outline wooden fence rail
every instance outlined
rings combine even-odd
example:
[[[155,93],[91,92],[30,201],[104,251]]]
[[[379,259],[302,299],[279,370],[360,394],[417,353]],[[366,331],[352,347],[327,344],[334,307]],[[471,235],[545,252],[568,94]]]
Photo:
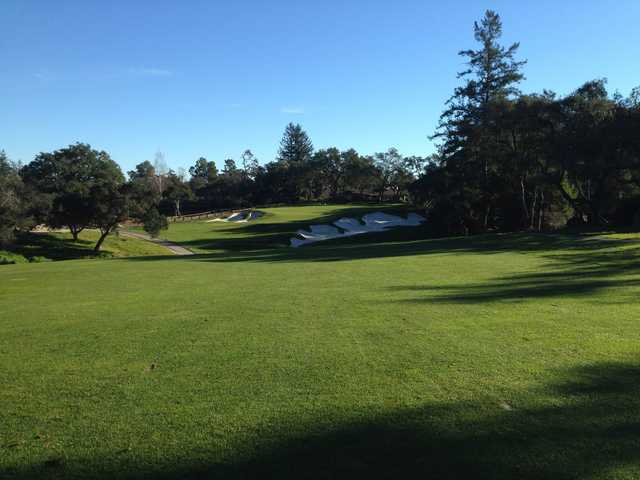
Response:
[[[204,219],[223,218],[227,217],[233,214],[252,210],[248,208],[244,208],[242,209],[230,209],[211,211],[185,215],[177,216],[167,217],[167,221],[170,223],[186,222],[200,220]]]

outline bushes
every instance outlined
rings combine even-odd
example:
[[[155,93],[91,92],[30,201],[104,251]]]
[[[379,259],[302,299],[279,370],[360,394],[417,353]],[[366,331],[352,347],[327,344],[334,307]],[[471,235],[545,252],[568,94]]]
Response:
[[[35,256],[29,257],[15,253],[7,251],[0,251],[0,265],[9,265],[27,263],[37,263],[48,262],[52,260],[42,256]]]
[[[161,230],[166,230],[168,226],[167,218],[163,215],[156,209],[152,208],[147,212],[143,218],[143,229],[153,237],[157,236]]]

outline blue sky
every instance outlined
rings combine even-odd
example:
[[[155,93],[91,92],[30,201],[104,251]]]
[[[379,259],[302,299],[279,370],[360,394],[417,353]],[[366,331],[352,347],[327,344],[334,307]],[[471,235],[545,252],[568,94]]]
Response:
[[[588,79],[608,77],[610,89],[626,94],[640,82],[640,0],[490,1],[363,0],[145,1],[2,0],[0,7],[0,146],[12,159],[27,162],[37,153],[81,141],[108,152],[127,170],[161,150],[171,168],[188,167],[201,155],[220,163],[227,157],[237,158],[246,147],[252,149],[262,163],[273,160],[285,125],[290,121],[302,123],[317,147],[352,147],[365,154],[396,146],[404,155],[427,155],[435,149],[428,139],[447,98],[458,83],[455,73],[464,67],[456,52],[474,46],[472,26],[488,7],[497,10],[504,20],[504,42],[521,41],[520,57],[528,59],[522,89],[527,92],[549,89],[566,94]]]

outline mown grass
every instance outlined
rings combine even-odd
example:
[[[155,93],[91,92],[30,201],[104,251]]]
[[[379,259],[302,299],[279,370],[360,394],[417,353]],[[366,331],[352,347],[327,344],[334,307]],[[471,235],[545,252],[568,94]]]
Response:
[[[318,204],[304,207],[284,207],[259,209],[264,215],[260,220],[246,223],[211,221],[179,223],[172,224],[170,230],[161,232],[160,236],[174,242],[179,243],[198,253],[224,253],[228,251],[247,251],[289,247],[291,237],[300,229],[306,229],[312,223],[330,223],[344,216],[360,217],[364,214],[374,211],[383,211],[402,215],[407,213],[407,207],[400,205],[369,205],[365,204],[345,205],[322,205]],[[423,229],[420,229],[420,236],[424,237]]]
[[[26,263],[32,261],[38,262],[50,260],[64,260],[86,258],[106,258],[155,255],[153,256],[171,255],[170,251],[163,247],[152,243],[133,238],[121,236],[116,233],[109,235],[103,244],[100,252],[94,254],[93,249],[99,237],[99,232],[95,230],[85,230],[80,233],[78,241],[73,241],[70,232],[30,233],[21,234],[14,245],[8,250],[0,250],[0,258],[6,258],[8,263]]]
[[[164,257],[17,265],[0,269],[0,426],[0,471],[8,478],[319,478],[635,479],[640,477],[640,304],[640,240],[637,234],[548,235],[522,234],[436,239],[420,238],[420,229],[408,229],[297,249],[283,248],[281,240],[299,225],[349,213],[347,206],[275,209],[253,224],[208,223],[173,225],[165,236],[207,253],[190,257]]]

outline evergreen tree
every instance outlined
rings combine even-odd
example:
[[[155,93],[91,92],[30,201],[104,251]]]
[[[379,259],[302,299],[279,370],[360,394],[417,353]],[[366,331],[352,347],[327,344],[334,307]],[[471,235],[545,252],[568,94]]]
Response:
[[[289,123],[286,128],[281,142],[277,160],[283,162],[290,164],[300,164],[309,160],[313,152],[313,145],[307,134],[299,124]]]
[[[526,62],[514,59],[520,44],[516,43],[505,49],[499,42],[502,32],[502,24],[498,14],[489,9],[480,23],[474,23],[475,39],[482,45],[478,50],[464,50],[458,53],[467,59],[468,68],[458,74],[458,78],[466,79],[464,85],[457,87],[448,103],[448,107],[441,116],[439,126],[434,138],[442,138],[444,142],[440,146],[441,161],[450,171],[447,177],[452,180],[461,202],[468,205],[467,218],[462,223],[475,225],[465,225],[465,230],[476,228],[487,229],[490,225],[490,216],[495,210],[495,174],[500,167],[497,162],[504,157],[498,153],[501,147],[500,138],[502,133],[501,104],[519,93],[516,86],[524,77],[520,70]]]
[[[515,43],[506,48],[498,43],[502,35],[502,23],[498,14],[488,9],[480,24],[474,22],[474,39],[481,44],[481,48],[477,50],[470,49],[461,51],[459,55],[468,58],[468,69],[458,74],[458,78],[469,78],[464,86],[456,89],[454,97],[465,101],[473,107],[485,110],[491,101],[519,94],[516,84],[525,78],[520,70],[526,62],[514,60],[520,43]]]
[[[280,146],[277,159],[279,164],[284,168],[284,182],[279,189],[282,200],[293,202],[299,200],[307,186],[308,168],[313,152],[313,146],[311,141],[307,134],[299,124],[289,123],[286,128]]]

